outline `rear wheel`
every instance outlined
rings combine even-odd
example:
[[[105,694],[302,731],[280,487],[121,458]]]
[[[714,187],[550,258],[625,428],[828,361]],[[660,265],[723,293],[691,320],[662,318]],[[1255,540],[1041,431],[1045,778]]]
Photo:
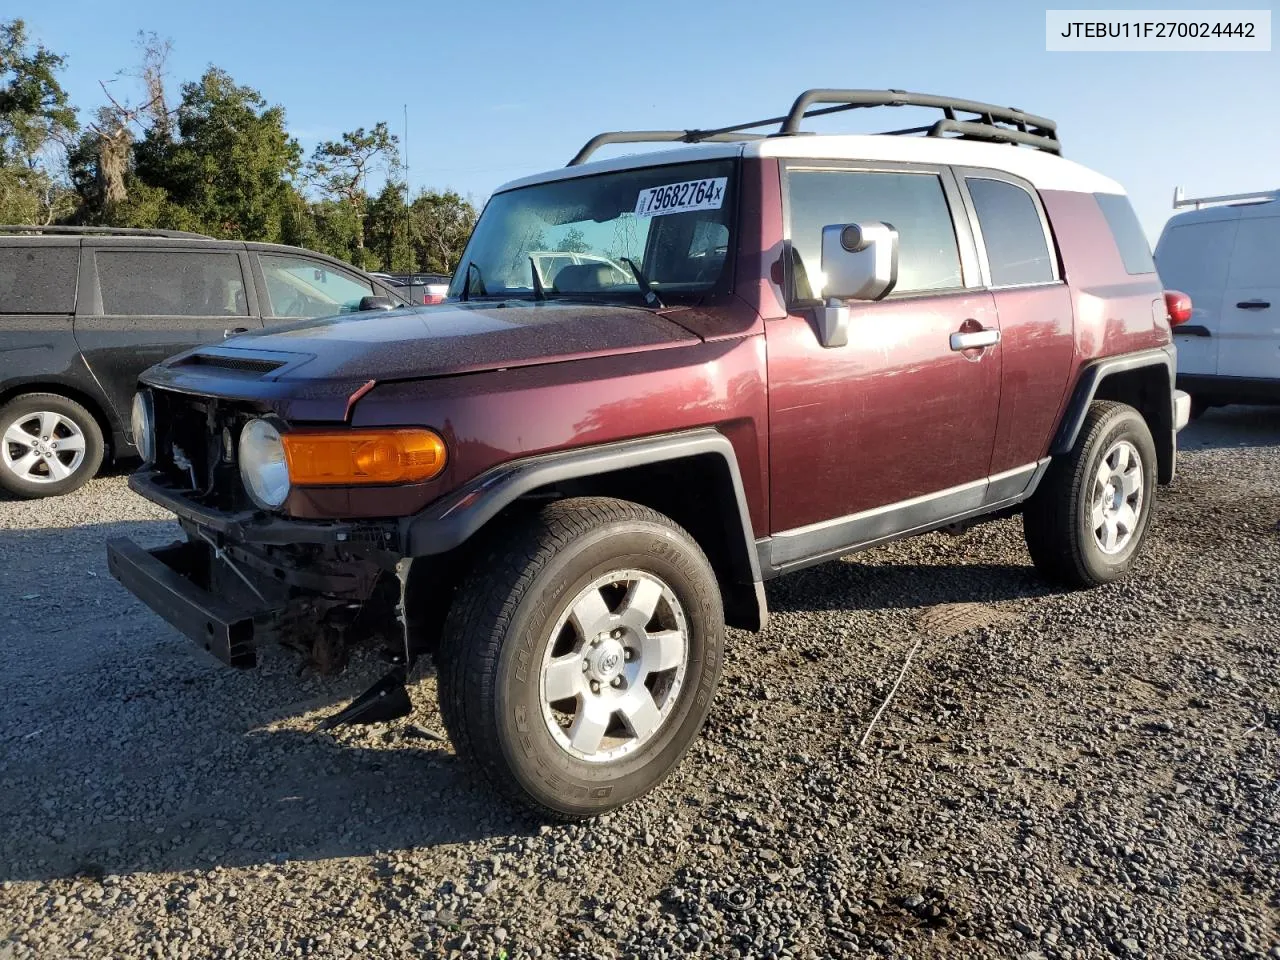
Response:
[[[670,519],[637,504],[602,498],[579,498],[550,505],[504,536],[495,537],[458,593],[447,620],[438,656],[441,711],[456,749],[508,797],[545,815],[576,819],[610,810],[651,790],[671,771],[704,724],[719,675],[724,641],[723,615],[716,577],[698,545]]]
[[[1091,587],[1116,580],[1127,572],[1140,550],[1153,513],[1157,464],[1154,444],[1147,424],[1138,411],[1120,402],[1101,401],[1091,404],[1075,446],[1068,455],[1055,459],[1023,513],[1025,538],[1035,566],[1049,578],[1074,586]]]
[[[0,487],[19,497],[36,498],[65,494],[77,489],[95,475],[103,459],[104,443],[98,423],[82,405],[59,394],[33,393],[19,396],[0,407]]]

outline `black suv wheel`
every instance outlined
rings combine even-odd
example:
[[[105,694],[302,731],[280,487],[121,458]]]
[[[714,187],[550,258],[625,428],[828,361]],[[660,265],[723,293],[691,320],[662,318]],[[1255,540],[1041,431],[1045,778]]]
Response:
[[[64,494],[77,489],[95,475],[103,459],[104,443],[100,427],[94,418],[83,406],[61,395],[46,393],[32,393],[16,397],[0,408],[0,487],[19,497],[36,498]]]
[[[490,543],[451,607],[438,656],[441,711],[455,748],[508,797],[553,817],[576,818],[602,813],[642,795],[663,780],[696,737],[705,720],[719,676],[724,640],[723,614],[717,580],[704,554],[688,534],[666,517],[634,503],[600,498],[577,498],[554,503]]]
[[[1034,565],[1046,576],[1072,586],[1093,587],[1122,577],[1139,553],[1150,522],[1155,503],[1157,461],[1154,443],[1145,420],[1137,410],[1119,402],[1099,401],[1091,404],[1075,446],[1069,455],[1055,459],[1024,511],[1024,532]]]

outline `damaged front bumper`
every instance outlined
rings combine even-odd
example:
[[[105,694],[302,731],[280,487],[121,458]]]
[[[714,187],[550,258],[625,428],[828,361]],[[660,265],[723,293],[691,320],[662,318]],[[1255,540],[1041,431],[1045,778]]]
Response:
[[[256,663],[255,620],[268,618],[274,612],[269,609],[247,610],[226,601],[208,589],[212,552],[207,544],[187,541],[148,551],[125,537],[107,540],[108,569],[116,579],[173,627],[225,663],[237,667],[253,667]]]
[[[187,539],[149,550],[124,537],[107,540],[108,569],[115,578],[174,628],[227,665],[243,668],[256,665],[258,648],[276,641],[303,651],[321,672],[336,672],[344,662],[347,646],[370,636],[384,639],[395,670],[328,723],[381,721],[410,711],[404,687],[405,670],[413,655],[405,625],[404,592],[408,560],[395,553],[396,528],[376,521],[318,522],[287,520],[248,511],[237,513],[209,509],[144,472],[130,478],[131,489],[176,513]]]

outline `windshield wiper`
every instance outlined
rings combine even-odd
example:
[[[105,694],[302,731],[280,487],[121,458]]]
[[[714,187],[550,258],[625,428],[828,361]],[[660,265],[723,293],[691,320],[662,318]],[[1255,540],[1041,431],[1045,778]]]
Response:
[[[469,261],[466,267],[463,287],[458,299],[464,302],[470,300],[471,280],[473,270],[480,282],[481,288],[481,295],[483,295],[483,279],[480,269],[475,265],[474,261]]]
[[[529,260],[531,268],[533,293],[535,301],[545,301],[547,297],[534,257],[530,255]]]
[[[662,301],[652,289],[648,280],[639,266],[632,259],[625,257],[618,257],[620,261],[626,264],[632,271],[635,279],[644,294],[646,304],[660,308],[664,307]]]

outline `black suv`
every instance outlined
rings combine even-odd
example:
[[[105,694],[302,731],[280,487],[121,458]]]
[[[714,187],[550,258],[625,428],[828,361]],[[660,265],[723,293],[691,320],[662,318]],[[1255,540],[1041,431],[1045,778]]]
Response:
[[[289,246],[216,240],[193,233],[105,228],[0,226],[0,487],[19,497],[55,496],[76,489],[93,476],[104,459],[136,455],[129,427],[131,401],[139,373],[157,362],[198,345],[294,320],[404,304],[395,287],[328,256]]]

